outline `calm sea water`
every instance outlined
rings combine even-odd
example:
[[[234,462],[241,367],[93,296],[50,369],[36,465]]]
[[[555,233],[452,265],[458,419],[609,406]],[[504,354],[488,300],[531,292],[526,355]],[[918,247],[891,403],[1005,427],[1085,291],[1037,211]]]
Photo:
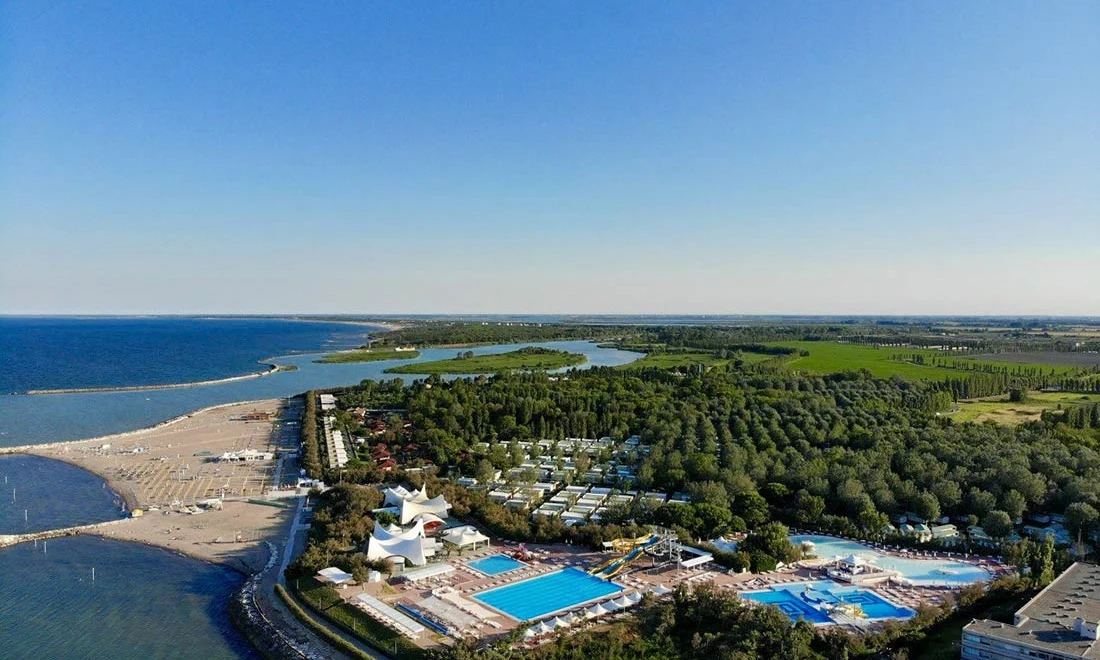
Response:
[[[370,328],[347,324],[282,321],[263,319],[111,318],[81,318],[0,317],[0,389],[3,394],[38,389],[109,387],[203,381],[252,373],[262,370],[257,360],[304,349],[345,348],[362,344]]]
[[[78,439],[137,429],[208,406],[237,401],[289,396],[308,389],[353,384],[365,379],[394,378],[382,372],[394,362],[354,364],[317,364],[312,361],[326,352],[359,345],[371,328],[341,324],[285,322],[269,320],[123,319],[8,319],[0,319],[0,363],[5,365],[0,391],[170,383],[219,378],[255,371],[257,361],[275,357],[278,364],[297,366],[299,370],[228,383],[180,389],[70,394],[0,396],[0,446]],[[80,537],[48,541],[46,553],[30,544],[0,550],[0,658],[194,658],[198,660],[254,656],[226,619],[225,599],[243,577],[233,572],[161,550],[122,542]],[[0,499],[0,534],[110,520],[121,515],[115,497],[98,477],[66,464],[28,456],[0,457]],[[552,342],[538,345],[585,353],[589,366],[611,366],[637,360],[639,354],[600,348],[589,342]],[[453,357],[453,349],[423,350],[418,362]],[[518,345],[473,348],[476,355],[517,349]],[[91,567],[96,567],[96,583],[90,583]]]
[[[22,533],[54,529],[115,519],[123,516],[121,499],[96,475],[65,463],[28,455],[0,456],[0,534]]]
[[[7,548],[0,555],[0,656],[8,660],[74,659],[145,660],[152,658],[237,659],[258,657],[227,620],[227,598],[244,578],[230,570],[181,557],[164,550],[123,542],[87,537],[71,537]]]

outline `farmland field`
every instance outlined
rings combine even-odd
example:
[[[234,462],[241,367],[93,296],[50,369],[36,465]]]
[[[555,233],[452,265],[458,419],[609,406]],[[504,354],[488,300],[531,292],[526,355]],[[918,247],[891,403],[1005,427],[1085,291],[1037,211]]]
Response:
[[[986,354],[970,356],[977,360],[1003,363],[1041,365],[1055,365],[1069,367],[1095,367],[1100,366],[1100,353],[1070,352],[1042,351],[1044,352],[1027,352]]]
[[[990,397],[982,399],[959,402],[957,411],[944,414],[956,422],[977,422],[992,421],[1003,424],[1017,424],[1038,419],[1044,410],[1050,410],[1100,402],[1100,395],[1061,392],[1053,393],[1032,392],[1026,402],[1018,403],[1009,402],[1006,397]]]
[[[889,377],[895,375],[913,379],[939,379],[963,377],[971,372],[944,367],[917,364],[892,360],[891,356],[904,356],[919,355],[928,360],[935,358],[979,363],[977,356],[933,350],[899,347],[879,347],[837,342],[796,341],[792,342],[775,342],[770,345],[791,347],[808,352],[809,356],[797,357],[787,363],[790,368],[817,373],[828,373],[865,368],[878,377]],[[1044,368],[1057,373],[1072,373],[1079,367],[1045,363],[1033,363],[1023,364],[1000,359],[1003,354],[997,354],[995,359],[981,359],[980,363],[1012,369],[1030,366]]]

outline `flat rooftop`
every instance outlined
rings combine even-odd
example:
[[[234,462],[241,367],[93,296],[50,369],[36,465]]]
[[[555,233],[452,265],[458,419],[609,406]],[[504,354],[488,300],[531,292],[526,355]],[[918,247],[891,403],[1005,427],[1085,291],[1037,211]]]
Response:
[[[1094,627],[1100,619],[1100,566],[1076,562],[1015,614],[1015,626],[988,620],[976,620],[964,627],[964,632],[972,632],[1014,643],[1027,645],[1050,650],[1069,657],[1100,660],[1100,641],[1083,635],[1074,627],[1079,618]]]

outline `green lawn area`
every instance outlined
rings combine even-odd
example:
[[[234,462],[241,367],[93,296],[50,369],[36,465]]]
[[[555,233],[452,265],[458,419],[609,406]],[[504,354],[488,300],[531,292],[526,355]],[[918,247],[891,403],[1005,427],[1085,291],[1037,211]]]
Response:
[[[890,359],[897,355],[919,355],[929,359],[934,357],[986,364],[1013,369],[1034,367],[1046,369],[1061,373],[1073,372],[1075,368],[1061,365],[1037,364],[1028,365],[1011,362],[1000,362],[993,360],[976,360],[935,350],[894,347],[877,347],[829,341],[796,341],[792,342],[774,342],[770,345],[798,348],[808,352],[808,356],[795,358],[787,363],[790,368],[817,373],[828,373],[865,368],[878,377],[888,377],[896,375],[912,379],[928,379],[933,380],[964,377],[971,372],[965,370],[903,362]]]
[[[390,656],[404,660],[418,660],[425,655],[424,651],[402,635],[372,618],[362,610],[344,601],[332,587],[320,583],[312,578],[298,579],[296,592],[314,611],[338,626],[374,647],[385,650]]]
[[[792,369],[824,374],[848,370],[856,371],[862,368],[868,369],[874,376],[886,378],[895,375],[913,379],[942,379],[962,376],[966,372],[890,360],[891,356],[904,353],[909,354],[917,353],[929,355],[943,355],[936,351],[925,351],[892,347],[880,348],[855,344],[832,342],[797,341],[799,342],[776,342],[771,345],[797,348],[809,352],[807,357],[796,357],[786,364]]]
[[[667,369],[695,365],[702,365],[706,368],[725,365],[734,362],[735,358],[722,358],[713,353],[697,351],[685,351],[683,352],[673,352],[651,353],[634,362],[616,367],[620,369],[655,368]],[[775,357],[770,355],[754,353],[743,353],[737,358],[747,364],[759,362]]]
[[[356,363],[391,360],[415,359],[421,354],[416,350],[374,349],[363,349],[326,355],[320,359],[313,361],[317,363]]]
[[[1061,392],[1055,393],[1034,392],[1029,394],[1028,401],[1021,403],[1013,403],[1003,396],[958,402],[959,411],[947,414],[955,422],[973,422],[993,421],[1004,424],[1017,424],[1038,419],[1044,410],[1057,409],[1060,404],[1063,409],[1075,406],[1100,402],[1100,395]]]
[[[548,370],[583,364],[587,359],[584,355],[557,350],[534,347],[526,347],[518,350],[504,353],[483,355],[402,365],[389,368],[385,373],[410,374],[468,374],[495,373],[507,371],[525,371]]]

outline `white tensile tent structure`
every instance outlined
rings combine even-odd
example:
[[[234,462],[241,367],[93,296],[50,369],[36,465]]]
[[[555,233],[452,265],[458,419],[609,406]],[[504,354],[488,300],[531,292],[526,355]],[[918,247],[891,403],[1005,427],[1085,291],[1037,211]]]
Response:
[[[490,539],[472,526],[468,525],[449,529],[443,532],[442,537],[444,541],[461,549],[472,545],[476,548],[478,544],[483,543],[488,547],[490,544]]]
[[[425,537],[422,523],[418,523],[408,530],[397,534],[393,533],[376,522],[374,530],[368,542],[367,555],[369,559],[385,559],[395,556],[402,557],[415,566],[424,566],[427,562],[427,558],[434,555],[436,549],[434,541],[430,542]]]
[[[408,501],[419,502],[423,502],[429,499],[426,492],[426,486],[416,491],[410,491],[401,486],[396,486],[383,489],[384,501],[384,506],[400,506],[402,502]]]
[[[439,517],[441,519],[447,518],[451,507],[446,501],[443,494],[431,499],[417,501],[413,500],[404,500],[400,505],[400,524],[404,525],[408,524],[422,514],[429,513]]]

